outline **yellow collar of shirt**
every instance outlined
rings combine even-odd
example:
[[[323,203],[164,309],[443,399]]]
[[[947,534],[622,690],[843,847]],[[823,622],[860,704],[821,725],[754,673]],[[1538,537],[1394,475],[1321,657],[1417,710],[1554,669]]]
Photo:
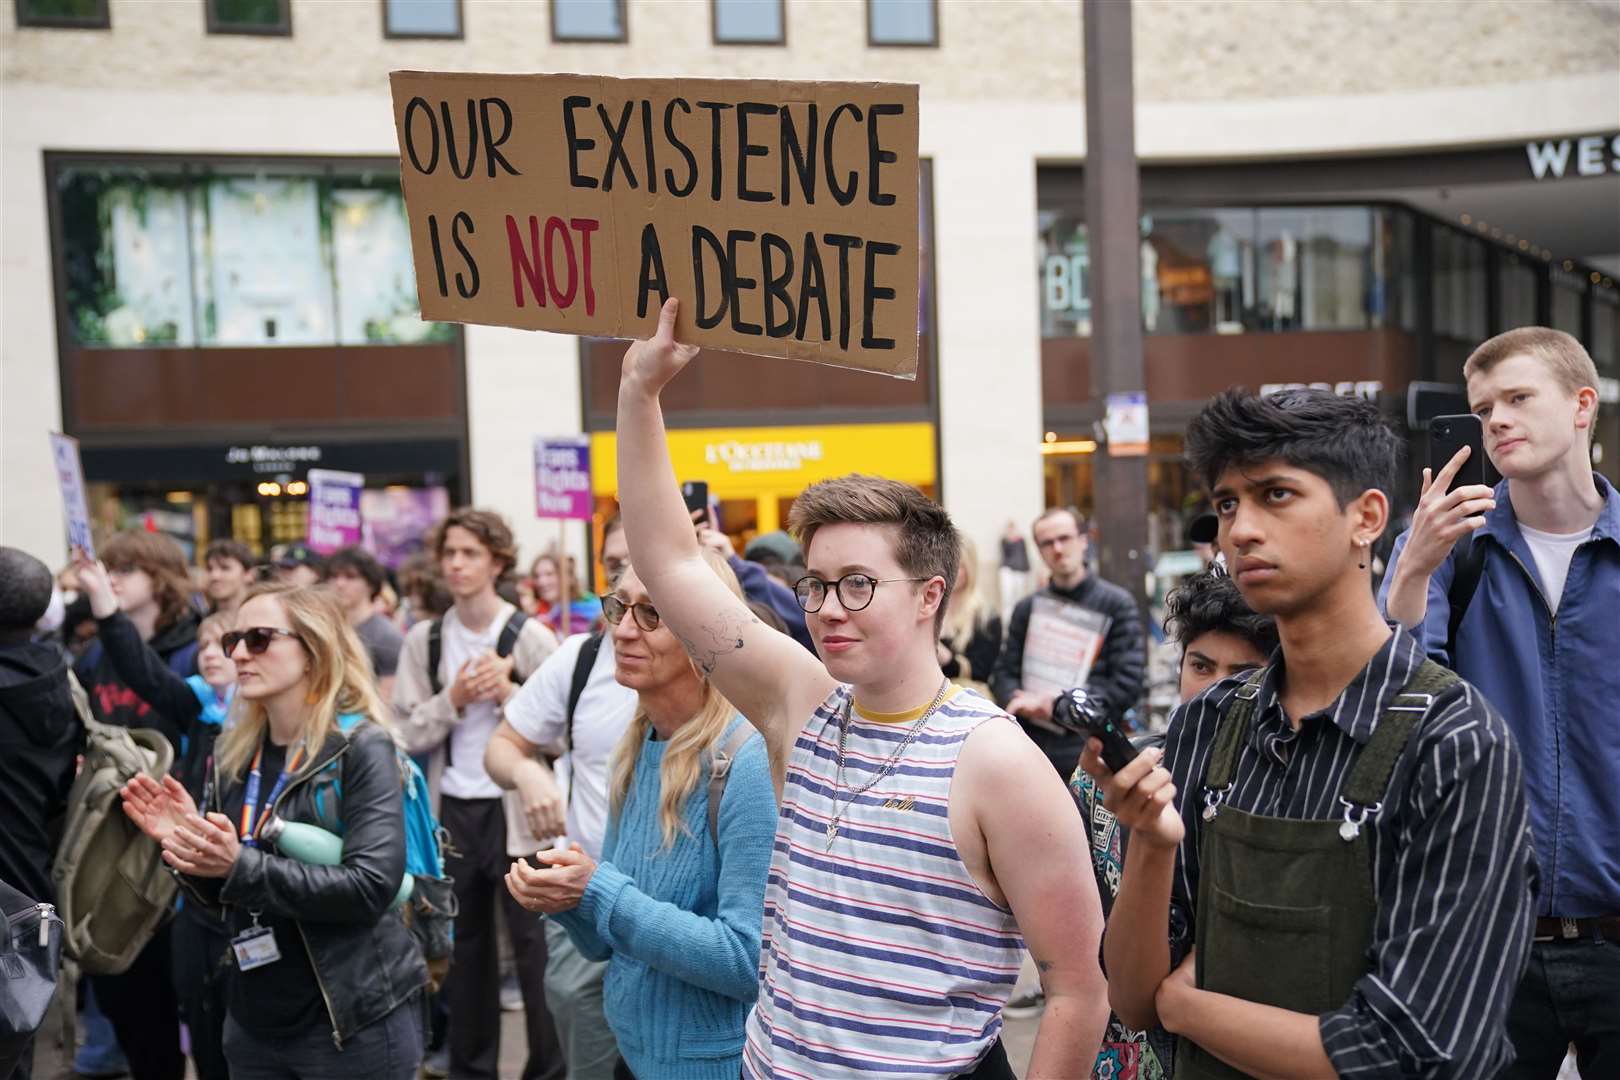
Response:
[[[857,701],[853,701],[853,711],[864,721],[880,724],[901,724],[916,721],[932,706],[932,698],[928,703],[907,711],[899,712],[879,712],[867,710]],[[947,690],[941,704],[954,698],[962,688],[953,682]]]

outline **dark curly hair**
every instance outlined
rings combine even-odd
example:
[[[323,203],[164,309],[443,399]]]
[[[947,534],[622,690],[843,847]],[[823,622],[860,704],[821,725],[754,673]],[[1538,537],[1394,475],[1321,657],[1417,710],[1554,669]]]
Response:
[[[1166,598],[1165,632],[1184,650],[1193,641],[1211,631],[1227,632],[1246,639],[1262,656],[1270,656],[1280,643],[1274,618],[1254,612],[1244,600],[1234,581],[1223,570],[1209,569],[1188,578]]]
[[[1254,466],[1266,461],[1280,461],[1322,477],[1330,485],[1341,508],[1368,490],[1377,489],[1392,497],[1402,443],[1373,403],[1317,389],[1289,389],[1262,397],[1234,387],[1212,398],[1188,426],[1185,443],[1187,464],[1212,489],[1227,468]]]

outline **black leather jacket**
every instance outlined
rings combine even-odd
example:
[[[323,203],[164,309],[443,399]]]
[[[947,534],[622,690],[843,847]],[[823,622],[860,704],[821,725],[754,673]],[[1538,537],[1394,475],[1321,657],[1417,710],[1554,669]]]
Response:
[[[261,848],[243,848],[226,879],[181,878],[188,890],[209,905],[276,915],[295,920],[332,1022],[335,1045],[410,1000],[429,980],[419,947],[398,912],[389,909],[405,869],[406,845],[402,786],[393,742],[385,730],[364,720],[347,733],[329,734],[318,756],[298,770],[269,811],[285,821],[309,823],[344,835],[344,861],[338,866],[309,865]],[[214,764],[205,795],[205,810],[219,812],[228,792],[245,782],[241,776],[222,777]]]

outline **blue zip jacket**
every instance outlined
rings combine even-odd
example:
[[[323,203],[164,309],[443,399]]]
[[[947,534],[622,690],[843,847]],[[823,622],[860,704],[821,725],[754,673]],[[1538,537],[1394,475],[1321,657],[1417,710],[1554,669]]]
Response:
[[[1620,495],[1602,476],[1594,476],[1604,504],[1589,540],[1575,550],[1556,615],[1548,603],[1532,553],[1517,524],[1505,480],[1495,488],[1496,506],[1475,538],[1486,551],[1482,576],[1458,630],[1455,659],[1445,651],[1456,551],[1431,575],[1425,621],[1414,633],[1432,658],[1449,666],[1484,693],[1513,730],[1523,756],[1531,824],[1541,875],[1538,915],[1581,918],[1620,914],[1620,713]],[[1387,592],[1410,532],[1398,537],[1378,600],[1387,615]]]

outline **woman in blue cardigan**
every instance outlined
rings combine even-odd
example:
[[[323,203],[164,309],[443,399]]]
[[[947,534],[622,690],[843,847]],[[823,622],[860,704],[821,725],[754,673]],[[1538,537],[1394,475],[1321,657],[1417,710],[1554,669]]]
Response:
[[[617,1075],[649,1080],[733,1080],[740,1073],[746,1015],[756,999],[765,888],[776,823],[774,791],[763,740],[705,678],[649,602],[644,588],[631,568],[602,604],[612,631],[617,681],[638,692],[638,711],[616,753],[611,783],[612,807],[599,864],[579,847],[536,853],[541,869],[516,861],[505,881],[514,898],[527,909],[555,917],[587,958],[610,961],[604,984],[604,1010],[624,1058]],[[741,591],[730,568],[715,557],[710,565],[740,597]]]

